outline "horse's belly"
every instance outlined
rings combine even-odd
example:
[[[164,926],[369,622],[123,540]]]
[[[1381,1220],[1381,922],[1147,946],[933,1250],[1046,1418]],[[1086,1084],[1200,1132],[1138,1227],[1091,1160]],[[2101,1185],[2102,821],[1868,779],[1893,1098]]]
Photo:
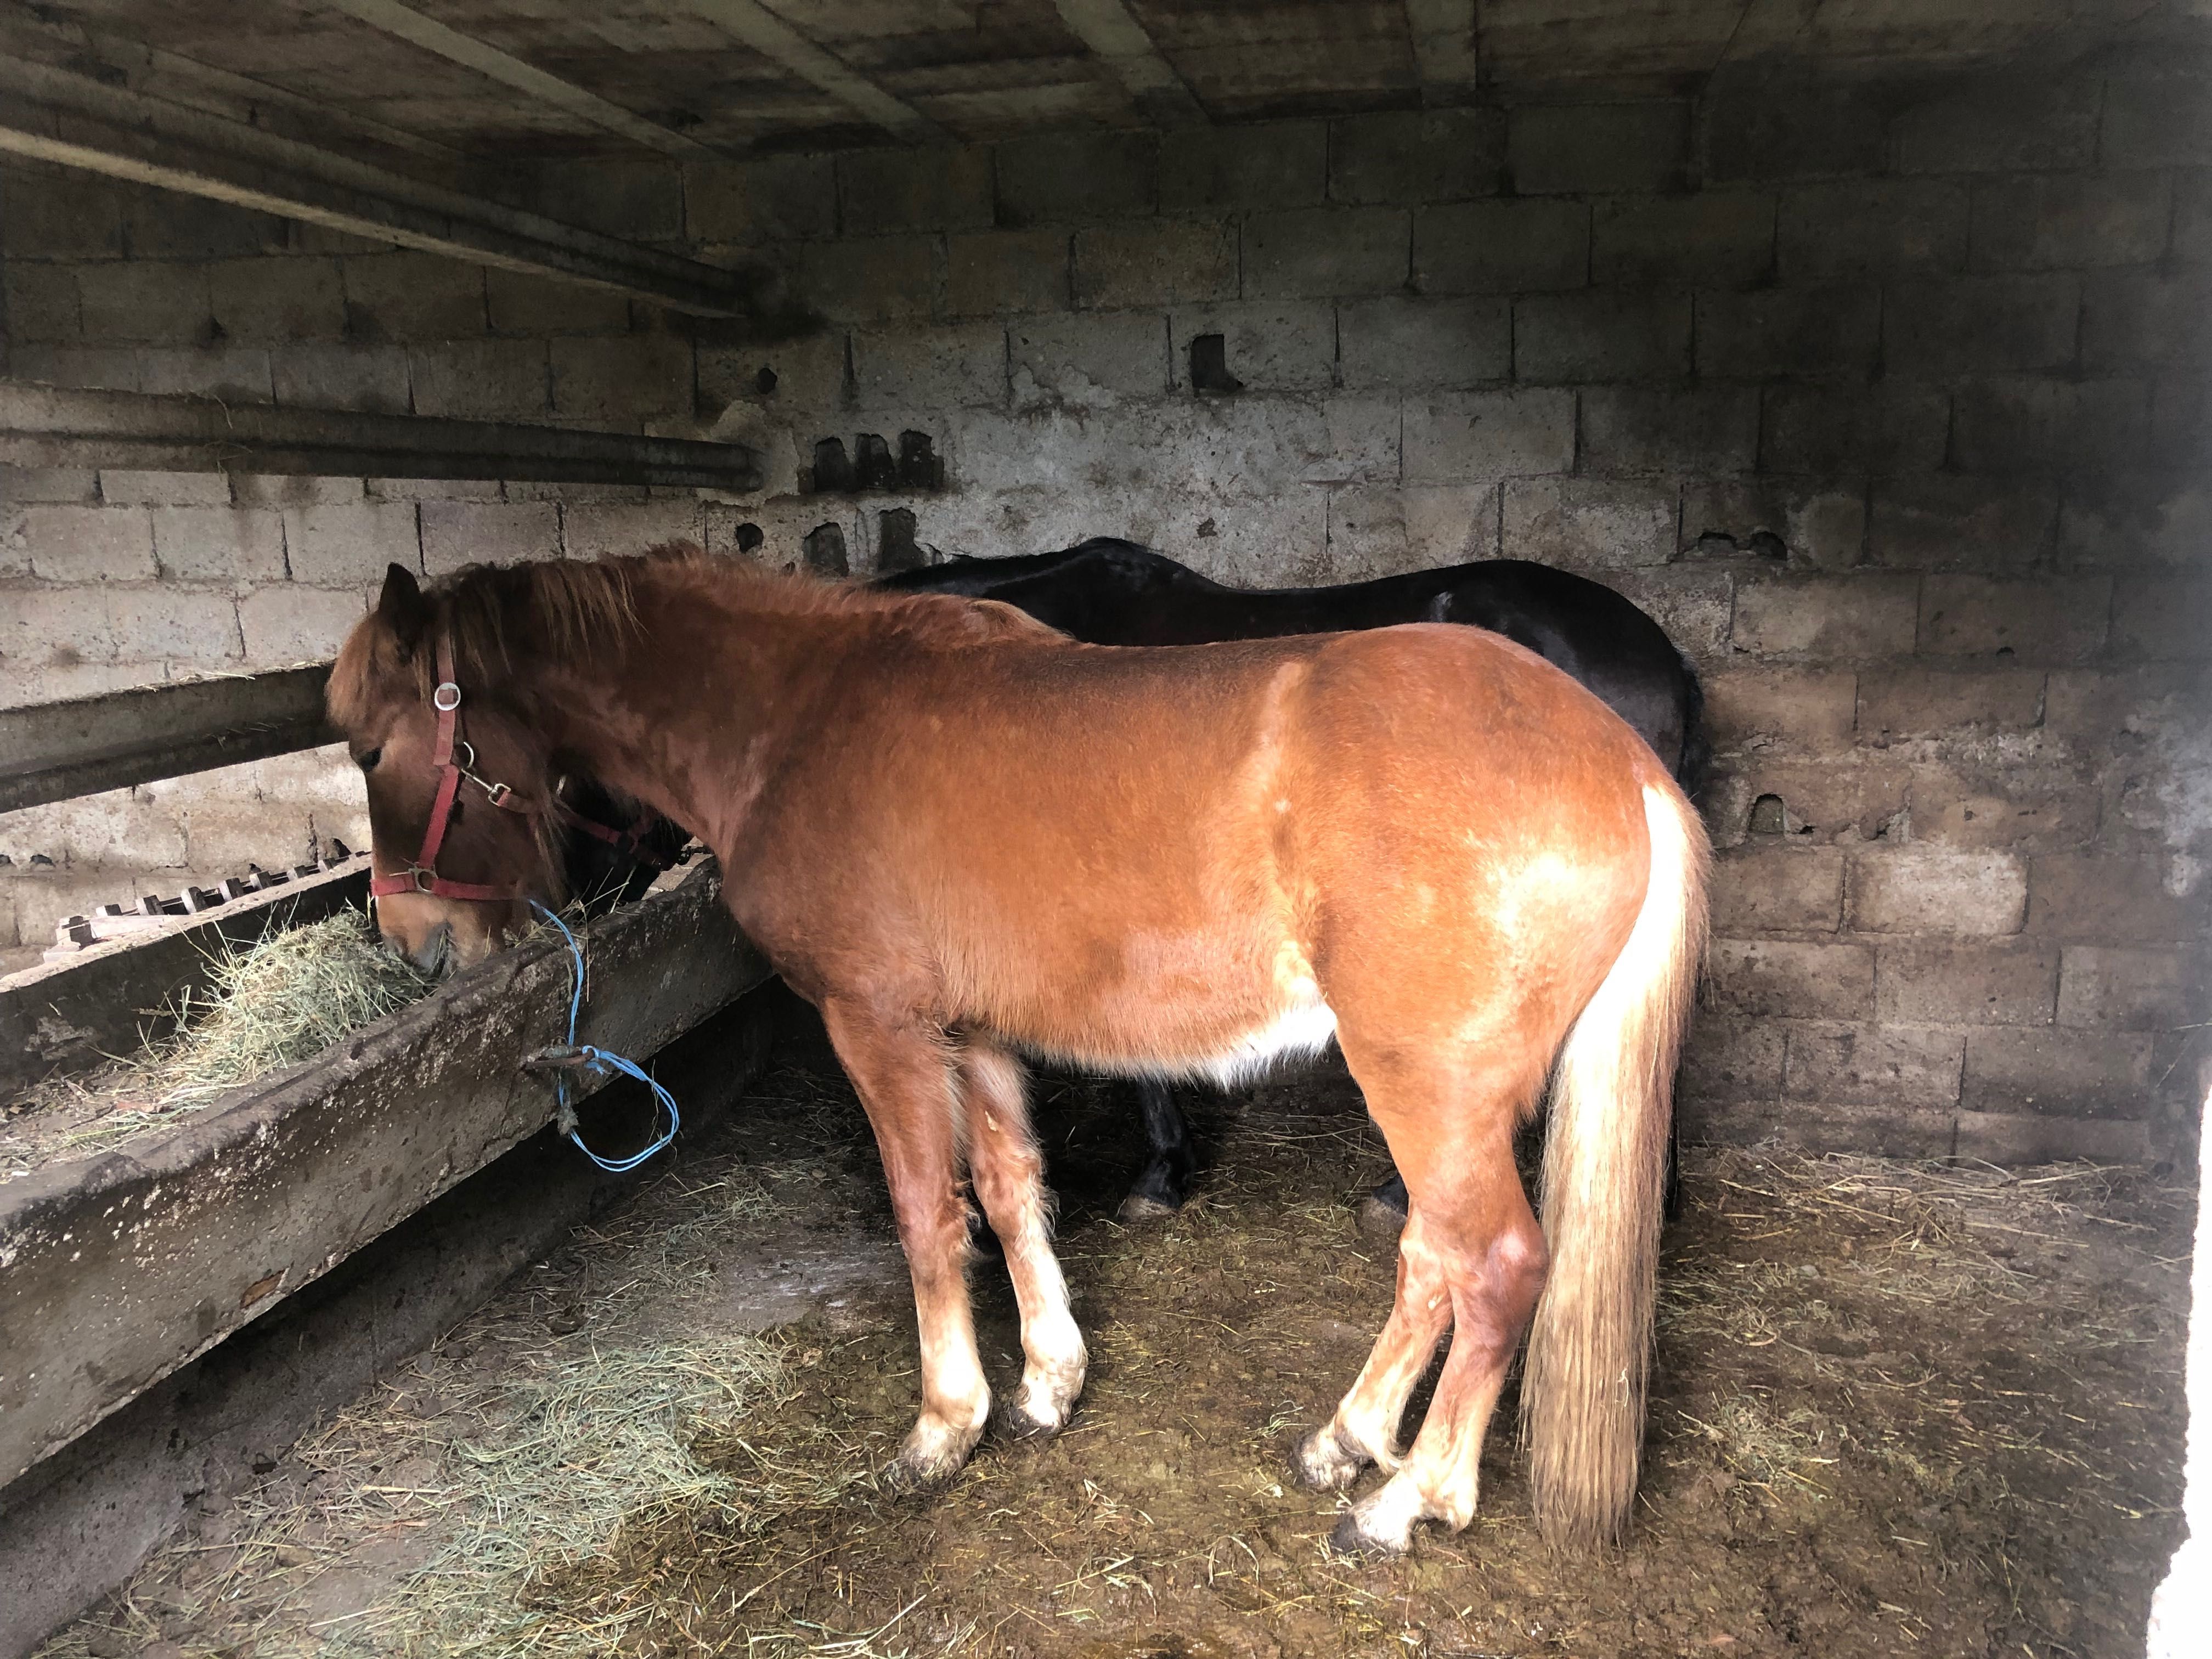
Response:
[[[1324,1051],[1335,1036],[1336,1016],[1316,988],[1310,994],[1283,1008],[1267,1024],[1238,1035],[1222,1048],[1194,1060],[1176,1070],[1207,1079],[1224,1088],[1234,1087],[1261,1075],[1280,1060],[1310,1060]]]

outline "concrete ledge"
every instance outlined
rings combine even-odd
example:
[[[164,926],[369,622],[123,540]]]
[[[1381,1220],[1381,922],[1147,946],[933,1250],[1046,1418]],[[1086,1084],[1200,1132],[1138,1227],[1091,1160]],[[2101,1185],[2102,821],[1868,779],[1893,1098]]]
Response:
[[[0,1482],[9,1481],[544,1126],[555,1108],[552,1085],[518,1069],[520,1055],[562,1037],[571,981],[569,958],[559,939],[538,938],[500,954],[421,1003],[185,1121],[99,1156],[52,1167],[0,1188]],[[719,872],[708,863],[679,886],[594,921],[581,933],[591,969],[579,1037],[633,1055],[648,1055],[765,978],[769,971],[720,906]]]

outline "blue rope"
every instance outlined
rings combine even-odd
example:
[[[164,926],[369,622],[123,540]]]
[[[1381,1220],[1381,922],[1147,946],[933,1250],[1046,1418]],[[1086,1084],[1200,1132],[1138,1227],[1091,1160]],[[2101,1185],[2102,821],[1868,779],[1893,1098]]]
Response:
[[[643,1150],[623,1158],[609,1159],[592,1151],[582,1140],[576,1127],[566,1075],[556,1075],[561,1121],[568,1138],[600,1170],[614,1174],[629,1173],[671,1144],[680,1127],[680,1115],[675,1100],[666,1089],[631,1060],[592,1045],[576,1043],[575,1035],[585,980],[583,951],[571,930],[556,913],[533,900],[531,907],[559,931],[573,955],[574,981],[568,1023],[568,1047],[586,1060],[588,1068],[616,1071],[646,1085],[667,1115],[667,1129]]]

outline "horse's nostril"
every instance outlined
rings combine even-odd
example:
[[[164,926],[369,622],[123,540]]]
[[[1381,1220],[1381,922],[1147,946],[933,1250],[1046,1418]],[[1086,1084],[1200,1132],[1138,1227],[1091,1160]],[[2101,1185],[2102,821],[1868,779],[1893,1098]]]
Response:
[[[449,924],[441,921],[425,937],[420,947],[411,953],[410,958],[417,968],[428,974],[442,974],[450,964],[452,957],[452,931]]]

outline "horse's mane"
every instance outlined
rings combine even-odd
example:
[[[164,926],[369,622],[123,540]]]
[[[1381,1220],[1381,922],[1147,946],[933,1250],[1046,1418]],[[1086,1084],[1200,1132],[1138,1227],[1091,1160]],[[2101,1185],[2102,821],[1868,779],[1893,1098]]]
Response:
[[[470,566],[438,578],[423,588],[434,640],[441,632],[451,646],[455,674],[467,685],[508,684],[518,658],[577,661],[633,636],[638,626],[636,586],[641,576],[672,568],[697,581],[703,592],[734,597],[748,612],[787,617],[879,616],[899,635],[939,646],[960,646],[1024,636],[1060,637],[1054,629],[1001,603],[941,595],[877,592],[859,584],[776,572],[746,559],[712,556],[691,542],[672,540],[634,555],[610,556],[593,561],[555,560],[509,566]],[[393,673],[411,672],[418,696],[428,700],[438,678],[434,650],[415,650],[404,665],[388,629],[363,625],[349,635],[333,667],[329,696],[332,715],[342,726],[354,723],[364,711],[373,684]]]

